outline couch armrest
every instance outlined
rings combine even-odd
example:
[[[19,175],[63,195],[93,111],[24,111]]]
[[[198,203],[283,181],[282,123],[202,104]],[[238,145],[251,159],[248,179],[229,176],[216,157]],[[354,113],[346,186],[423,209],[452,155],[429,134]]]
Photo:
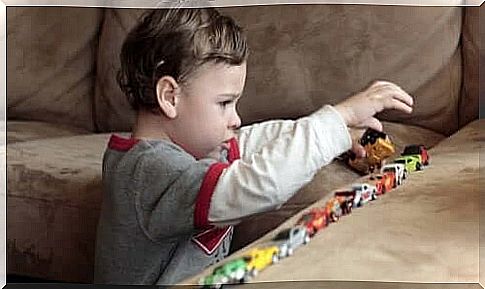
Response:
[[[478,117],[479,113],[479,65],[485,70],[485,54],[483,44],[480,48],[480,16],[482,16],[482,23],[485,16],[485,6],[480,7],[469,7],[465,8],[464,13],[462,36],[463,75],[463,80],[462,93],[459,105],[459,123],[460,127],[465,125]],[[482,24],[482,34],[485,34],[485,28]]]

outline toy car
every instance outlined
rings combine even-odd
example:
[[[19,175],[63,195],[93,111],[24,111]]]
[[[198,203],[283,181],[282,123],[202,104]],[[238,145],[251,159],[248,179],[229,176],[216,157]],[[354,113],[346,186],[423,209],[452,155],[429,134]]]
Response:
[[[426,166],[429,165],[429,155],[427,150],[424,145],[417,145],[413,144],[415,145],[409,145],[405,147],[403,153],[400,155],[403,156],[416,155],[420,155],[421,157],[421,161],[422,165]]]
[[[207,276],[203,278],[199,281],[199,285],[202,285],[206,288],[221,288],[222,284],[233,283],[239,283],[243,282],[246,275],[247,270],[248,258],[242,257],[227,262],[215,268],[212,274]]]
[[[310,237],[312,237],[321,229],[328,225],[328,219],[324,209],[317,208],[313,208],[308,212],[303,215],[297,222],[297,225],[300,225],[305,226]]]
[[[378,169],[381,167],[384,160],[389,157],[395,152],[395,148],[389,137],[385,133],[375,130],[371,128],[368,128],[360,139],[360,143],[364,148],[366,150],[367,156],[366,158],[369,165],[369,170],[371,174],[377,166]]]
[[[411,172],[418,171],[422,169],[421,159],[421,155],[409,155],[407,156],[403,156],[395,159],[394,162],[399,164],[403,164],[405,168],[405,172],[409,173]]]
[[[310,237],[307,232],[306,228],[302,226],[296,226],[291,228],[282,231],[274,237],[273,241],[277,244],[280,253],[279,256],[281,258],[286,257],[292,255],[295,249],[302,245],[306,244],[310,241]]]
[[[339,191],[334,193],[335,198],[339,201],[343,215],[347,215],[351,213],[352,211],[353,204],[354,200],[354,195],[355,195],[353,191]]]
[[[340,202],[339,201],[336,197],[331,197],[326,203],[325,208],[325,212],[329,218],[329,220],[336,223],[343,214]]]
[[[396,181],[395,184],[395,188],[397,185],[401,185],[403,180],[407,178],[407,172],[404,165],[399,163],[390,163],[392,164],[387,164],[382,167],[380,171],[381,175],[382,174],[390,172],[390,173],[394,173]]]
[[[222,287],[222,285],[228,283],[229,279],[228,277],[221,274],[216,274],[212,274],[204,277],[200,279],[199,284],[200,285],[204,287],[202,288],[215,288],[217,289]]]
[[[270,246],[268,247],[252,249],[245,257],[247,262],[245,281],[253,277],[257,276],[258,272],[270,265],[279,262],[279,248],[276,246]]]
[[[384,194],[392,190],[392,188],[396,187],[396,185],[395,174],[391,172],[385,172],[384,174],[380,174],[372,176],[370,179],[375,181],[376,187],[377,189],[376,194],[379,195]]]
[[[360,207],[368,202],[376,199],[377,189],[375,186],[370,185],[366,183],[361,183],[363,184],[353,184],[352,187],[353,192],[355,192],[354,199],[354,207]]]

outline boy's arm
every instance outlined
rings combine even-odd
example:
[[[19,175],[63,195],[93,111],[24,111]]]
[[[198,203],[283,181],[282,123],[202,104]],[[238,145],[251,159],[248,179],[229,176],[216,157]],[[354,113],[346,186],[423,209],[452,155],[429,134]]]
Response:
[[[265,146],[273,141],[277,138],[293,131],[296,122],[293,120],[272,120],[241,127],[239,130],[236,137],[238,143],[241,159],[246,160],[254,153],[260,151]]]
[[[294,121],[270,122],[262,127],[253,126],[241,132],[239,139],[242,143],[241,149],[243,157],[235,161],[221,172],[211,197],[207,222],[212,224],[221,225],[236,223],[243,217],[265,211],[278,208],[303,186],[311,180],[316,172],[323,166],[329,163],[337,156],[351,148],[351,139],[346,124],[338,112],[332,106],[326,106],[311,115]],[[276,137],[270,133],[273,125],[278,132]]]

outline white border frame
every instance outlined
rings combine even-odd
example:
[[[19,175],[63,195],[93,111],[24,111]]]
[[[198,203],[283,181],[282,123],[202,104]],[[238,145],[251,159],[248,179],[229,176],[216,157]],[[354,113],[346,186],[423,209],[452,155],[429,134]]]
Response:
[[[295,4],[362,4],[385,5],[440,6],[481,6],[485,0],[373,0],[356,0],[352,1],[340,0],[327,1],[305,0],[191,0],[158,0],[160,1],[147,0],[131,1],[137,5],[126,3],[121,4],[119,0],[75,0],[67,2],[67,0],[45,0],[41,1],[31,0],[0,0],[0,51],[1,55],[0,66],[0,180],[0,235],[1,239],[0,248],[0,289],[6,285],[6,193],[6,109],[7,98],[6,88],[6,6],[70,6],[124,8],[145,8],[182,6],[187,7],[208,7],[251,6],[262,5]]]
[[[0,288],[3,288],[6,284],[6,179],[6,103],[6,5],[0,0],[0,51],[1,55],[0,59],[0,215],[1,224],[0,227],[0,241],[1,239],[0,248]]]

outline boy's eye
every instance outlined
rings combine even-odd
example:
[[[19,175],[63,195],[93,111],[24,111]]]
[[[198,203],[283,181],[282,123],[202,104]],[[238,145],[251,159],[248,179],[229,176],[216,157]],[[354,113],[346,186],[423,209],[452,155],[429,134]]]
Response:
[[[232,101],[228,100],[226,101],[220,102],[219,105],[224,108],[228,105],[232,103]]]

